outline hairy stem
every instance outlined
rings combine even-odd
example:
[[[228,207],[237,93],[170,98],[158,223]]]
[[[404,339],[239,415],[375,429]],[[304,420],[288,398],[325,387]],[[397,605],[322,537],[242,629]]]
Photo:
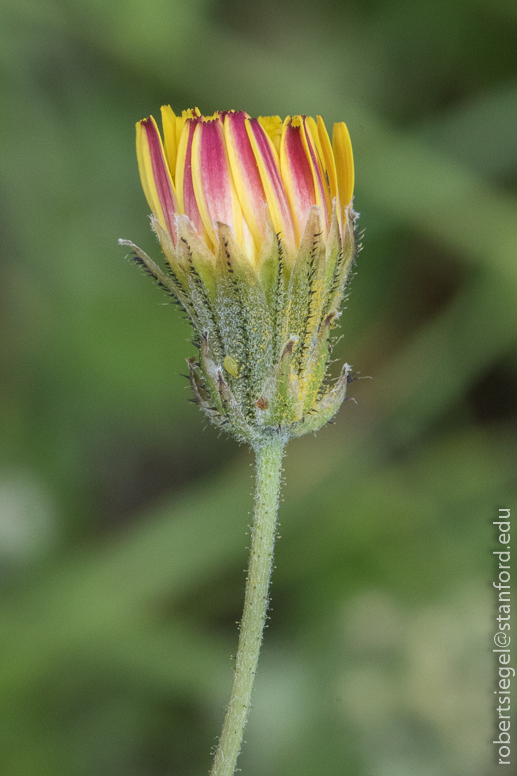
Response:
[[[251,696],[263,634],[269,600],[268,595],[272,567],[281,476],[282,460],[285,440],[280,437],[276,437],[256,450],[256,474],[255,507],[251,539],[250,558],[246,586],[245,599],[232,689],[221,736],[210,776],[233,776],[241,746],[250,706]]]

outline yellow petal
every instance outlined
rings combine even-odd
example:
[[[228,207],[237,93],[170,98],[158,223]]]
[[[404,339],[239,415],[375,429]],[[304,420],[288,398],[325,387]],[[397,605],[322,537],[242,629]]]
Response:
[[[318,114],[317,119],[317,132],[319,139],[322,157],[330,191],[330,195],[331,201],[337,198],[337,207],[338,217],[341,224],[341,211],[337,181],[336,167],[333,150],[325,124],[322,117]]]
[[[280,143],[282,134],[283,120],[278,116],[266,116],[264,117],[259,117],[258,121],[272,141],[275,148],[278,154],[280,153]]]
[[[175,173],[177,150],[176,123],[177,118],[170,105],[166,105],[161,107],[162,124],[164,144],[165,153],[171,174],[174,180]]]
[[[176,189],[178,200],[178,208],[181,213],[185,213],[185,208],[183,191],[187,150],[191,136],[192,125],[190,121],[188,122],[182,119],[182,130],[177,143],[177,148],[176,165],[174,173]]]
[[[155,208],[156,207],[157,195],[155,197],[155,189],[146,133],[143,129],[141,122],[136,122],[136,150],[138,166],[140,175],[141,183],[149,208],[157,215]],[[153,191],[152,191],[148,181],[153,181]]]
[[[352,148],[350,137],[346,124],[342,122],[334,124],[333,137],[333,147],[336,166],[337,179],[338,187],[342,208],[348,207],[352,198],[354,186],[354,168]]]

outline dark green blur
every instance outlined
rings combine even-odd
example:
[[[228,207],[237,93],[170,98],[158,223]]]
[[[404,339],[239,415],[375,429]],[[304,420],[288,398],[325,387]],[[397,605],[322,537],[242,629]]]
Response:
[[[355,205],[365,232],[336,354],[365,379],[353,383],[335,425],[289,444],[269,623],[241,765],[243,776],[495,776],[495,666],[491,650],[495,624],[493,525],[499,507],[515,507],[517,389],[517,136],[516,5],[508,0],[304,0],[3,0],[0,11],[0,215],[2,278],[0,290],[0,772],[5,776],[200,776],[207,773],[228,696],[243,594],[252,493],[252,458],[245,448],[216,433],[188,399],[185,358],[194,354],[187,324],[116,243],[119,237],[131,239],[159,259],[138,177],[134,149],[134,123],[169,102],[173,108],[244,109],[253,114],[322,113],[328,125],[346,119],[354,144],[357,178]]]

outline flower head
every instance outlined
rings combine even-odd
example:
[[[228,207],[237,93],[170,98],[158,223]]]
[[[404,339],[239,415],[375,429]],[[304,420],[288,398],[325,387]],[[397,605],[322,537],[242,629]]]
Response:
[[[168,105],[162,108],[163,143],[156,123],[152,117],[137,123],[137,153],[142,184],[151,210],[176,247],[178,240],[177,215],[185,215],[211,251],[218,250],[217,223],[223,223],[230,227],[251,264],[260,262],[263,246],[268,243],[271,231],[281,239],[287,261],[293,264],[312,206],[321,208],[323,237],[327,238],[334,215],[342,237],[346,219],[345,212],[351,203],[354,179],[352,150],[347,127],[343,122],[334,125],[332,145],[323,120],[303,116],[287,117],[283,122],[278,116],[253,118],[243,111],[218,112],[210,117],[203,117],[197,109],[185,111],[178,117]]]
[[[282,120],[277,116],[253,118],[243,111],[225,111],[204,118],[197,109],[185,111],[178,117],[168,105],[162,108],[163,141],[153,117],[137,122],[137,156],[143,189],[152,212],[152,223],[168,263],[166,272],[129,241],[135,257],[185,310],[195,328],[199,359],[188,359],[191,384],[197,402],[214,423],[256,446],[275,433],[287,438],[319,429],[336,412],[345,395],[349,369],[346,363],[339,379],[330,385],[328,371],[332,343],[330,333],[336,322],[355,253],[355,214],[352,208],[354,176],[350,138],[345,123],[334,124],[332,144],[322,118],[298,116]]]

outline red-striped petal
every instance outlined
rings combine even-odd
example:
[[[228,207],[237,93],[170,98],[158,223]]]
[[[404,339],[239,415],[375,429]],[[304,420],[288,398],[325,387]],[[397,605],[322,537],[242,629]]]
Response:
[[[226,113],[224,120],[224,125],[227,149],[233,178],[241,206],[248,225],[252,234],[256,249],[258,252],[266,236],[267,228],[265,216],[266,202],[266,197],[255,155],[246,128],[246,118],[249,118],[246,113],[242,112]]]
[[[272,141],[260,123],[258,119],[246,119],[246,128],[257,163],[274,228],[283,238],[292,257],[296,254],[295,231],[291,212],[280,170],[277,152]]]
[[[175,216],[178,211],[178,206],[170,173],[166,160],[160,135],[155,120],[151,117],[140,122],[142,143],[139,158],[142,162],[146,175],[147,190],[152,199],[151,205],[155,214],[170,235],[175,245],[177,241],[177,237],[175,221]]]
[[[200,121],[200,119],[194,118],[185,121],[178,145],[176,169],[175,174],[178,203],[180,211],[188,216],[195,226],[200,235],[204,235],[204,226],[198,206],[194,189],[192,174],[192,146],[193,138],[196,126]]]
[[[235,191],[225,145],[222,121],[218,117],[214,120],[201,121],[195,126],[192,145],[192,170],[193,186],[197,203],[203,224],[215,247],[217,241],[214,228],[216,220],[228,225],[234,230],[238,240],[242,241],[242,211]]]
[[[319,204],[316,199],[312,167],[306,152],[302,122],[298,116],[293,119],[287,118],[284,123],[280,154],[280,165],[283,178],[294,219],[297,240],[299,241],[303,232],[311,206]]]
[[[315,190],[316,203],[322,208],[324,216],[323,221],[324,225],[328,227],[330,204],[329,190],[327,181],[323,177],[323,171],[321,153],[318,149],[319,141],[316,127],[316,139],[314,136],[309,123],[303,116],[302,137],[308,158],[310,162]]]

